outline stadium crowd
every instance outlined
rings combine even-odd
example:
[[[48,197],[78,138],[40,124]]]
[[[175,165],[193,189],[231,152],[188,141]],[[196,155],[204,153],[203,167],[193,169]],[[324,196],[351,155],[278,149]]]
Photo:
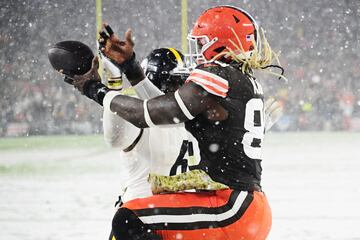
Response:
[[[281,50],[280,60],[286,71],[287,83],[274,79],[269,74],[260,77],[268,95],[276,96],[284,106],[284,114],[272,131],[360,131],[360,5],[358,1],[344,0],[333,3],[323,0],[314,2],[310,0],[290,3],[280,0],[250,2],[243,0],[243,7],[255,12],[266,32],[267,37],[274,50]],[[66,5],[60,1],[34,1],[30,3],[18,4],[11,2],[1,3],[1,18],[6,20],[0,22],[0,82],[1,106],[0,137],[7,136],[55,134],[82,134],[97,133],[101,131],[101,111],[93,104],[80,96],[61,81],[61,76],[53,71],[47,60],[47,48],[58,41],[72,39],[81,40],[95,49],[95,8],[92,3],[83,0],[76,9]],[[180,49],[180,25],[181,19],[179,2],[172,0],[170,5],[164,5],[161,0],[147,2],[143,11],[132,14],[121,9],[122,4],[128,4],[135,8],[139,4],[135,1],[116,1],[116,4],[104,1],[104,19],[116,23],[121,13],[122,25],[114,28],[121,33],[127,26],[134,26],[135,37],[146,40],[136,46],[137,56],[143,57],[153,48],[164,46],[172,46]],[[225,1],[191,1],[189,5],[189,27],[202,10]],[[58,28],[57,23],[60,18],[66,27]],[[239,1],[226,1],[227,4],[239,4]],[[287,4],[287,11],[283,11],[282,4]],[[119,15],[111,14],[109,9]]]

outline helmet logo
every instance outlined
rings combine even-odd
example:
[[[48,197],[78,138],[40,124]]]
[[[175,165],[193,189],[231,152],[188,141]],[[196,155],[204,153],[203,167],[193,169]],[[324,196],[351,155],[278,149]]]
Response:
[[[234,18],[236,23],[239,23],[240,21],[234,14],[233,16]]]

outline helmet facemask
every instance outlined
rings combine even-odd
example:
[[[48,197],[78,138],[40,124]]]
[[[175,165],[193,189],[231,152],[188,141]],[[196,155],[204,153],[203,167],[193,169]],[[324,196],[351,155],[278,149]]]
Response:
[[[148,79],[157,87],[164,93],[176,91],[180,86],[184,84],[190,72],[186,65],[184,61],[184,56],[178,51],[172,48],[161,48],[154,50],[143,60],[141,64]]]
[[[216,37],[209,41],[209,37],[205,35],[200,36],[196,36],[189,34],[187,38],[188,39],[189,53],[188,55],[189,59],[189,66],[190,68],[194,68],[197,66],[196,65],[208,62],[208,61],[204,55],[205,51],[218,41],[218,38]]]

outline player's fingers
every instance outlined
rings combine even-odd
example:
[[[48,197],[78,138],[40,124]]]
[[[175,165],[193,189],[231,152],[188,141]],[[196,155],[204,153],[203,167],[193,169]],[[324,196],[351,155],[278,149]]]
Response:
[[[103,26],[107,32],[110,37],[114,34],[114,32],[111,27],[110,27],[108,23],[104,23]]]
[[[103,40],[103,41],[107,42],[105,41],[110,38],[105,32],[106,31],[100,31],[99,34]]]
[[[99,61],[98,56],[95,56],[92,61],[92,69],[93,69],[97,70],[99,67]]]
[[[103,54],[104,54],[105,48],[105,46],[103,46],[99,45],[99,51]]]
[[[134,43],[132,39],[132,29],[129,28],[126,32],[125,35],[125,41],[132,46],[134,46]]]
[[[109,25],[108,23],[104,23],[103,26],[103,27],[106,31],[108,34],[109,38],[113,43],[117,43],[121,41],[120,40],[117,35],[116,35],[112,29]]]
[[[102,54],[107,57],[109,57],[110,54],[108,49],[107,51],[105,47],[102,48],[100,48],[100,50],[101,54]]]
[[[99,45],[104,45],[105,43],[105,41],[101,36],[98,40]]]
[[[105,43],[105,41],[101,36],[98,41],[98,49],[102,50],[100,49],[105,48],[106,41]]]

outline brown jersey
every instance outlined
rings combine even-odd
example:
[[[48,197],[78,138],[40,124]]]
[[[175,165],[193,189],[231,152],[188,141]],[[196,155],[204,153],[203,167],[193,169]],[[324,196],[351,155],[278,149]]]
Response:
[[[227,65],[211,63],[200,65],[193,71],[187,80],[187,82],[191,81],[199,85],[209,93],[215,96],[216,100],[228,113],[228,119],[221,121],[216,121],[208,120],[204,114],[199,114],[193,119],[185,123],[186,129],[191,132],[198,141],[201,155],[200,163],[193,168],[201,169],[207,172],[213,180],[223,183],[234,189],[245,190],[258,189],[260,186],[262,167],[261,169],[261,145],[264,135],[264,115],[263,92],[259,83],[253,78],[239,70],[239,65]]]

